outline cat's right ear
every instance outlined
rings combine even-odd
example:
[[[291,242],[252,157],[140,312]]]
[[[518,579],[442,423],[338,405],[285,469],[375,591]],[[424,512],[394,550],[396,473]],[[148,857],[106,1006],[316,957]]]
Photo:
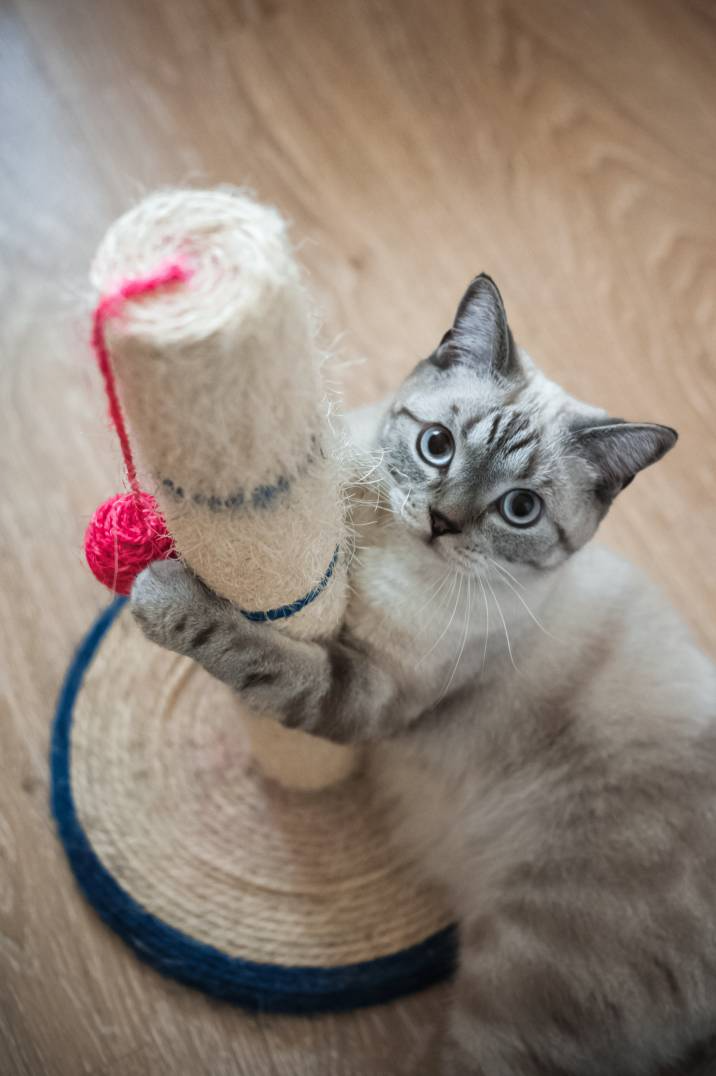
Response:
[[[502,297],[495,283],[488,275],[483,273],[473,279],[459,304],[453,325],[429,360],[444,370],[456,364],[472,367],[478,375],[508,381],[519,374],[520,368],[518,353],[508,323]]]
[[[600,422],[580,421],[572,427],[571,446],[589,462],[596,476],[595,491],[600,500],[608,503],[631,482],[638,472],[661,459],[676,443],[678,435],[674,429],[659,424],[628,422],[619,419],[607,418]]]

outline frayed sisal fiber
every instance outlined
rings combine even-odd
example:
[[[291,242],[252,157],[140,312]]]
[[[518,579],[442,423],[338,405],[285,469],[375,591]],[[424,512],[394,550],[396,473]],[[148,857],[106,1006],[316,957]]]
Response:
[[[108,294],[124,280],[154,272],[163,264],[180,259],[192,273],[188,282],[136,299],[106,325],[107,340],[123,405],[146,479],[160,506],[180,557],[214,590],[248,611],[269,611],[301,599],[320,583],[334,561],[329,582],[317,597],[289,619],[274,622],[279,629],[301,638],[325,637],[337,630],[345,610],[350,539],[346,526],[341,481],[342,445],[328,422],[328,403],[322,381],[313,313],[280,213],[237,190],[167,190],[151,195],[117,221],[103,240],[92,267],[92,282],[101,294]],[[252,719],[252,745],[265,773],[293,787],[320,788],[346,775],[354,767],[354,752],[284,728],[265,718]]]

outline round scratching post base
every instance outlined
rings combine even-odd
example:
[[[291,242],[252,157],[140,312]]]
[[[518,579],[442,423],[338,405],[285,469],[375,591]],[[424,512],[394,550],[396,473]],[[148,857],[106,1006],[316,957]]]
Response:
[[[372,799],[369,766],[313,796],[265,780],[253,760],[238,699],[190,662],[145,641],[121,598],[93,626],[70,668],[58,707],[52,744],[52,799],[58,830],[79,885],[98,913],[142,958],[163,973],[213,995],[259,1011],[297,1013],[339,1011],[391,1000],[447,977],[454,966],[455,934],[438,894],[422,886],[389,844],[381,811]]]

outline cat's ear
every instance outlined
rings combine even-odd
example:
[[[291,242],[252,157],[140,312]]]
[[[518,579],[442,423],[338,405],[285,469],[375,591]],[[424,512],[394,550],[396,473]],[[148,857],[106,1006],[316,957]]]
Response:
[[[431,358],[433,363],[443,368],[456,364],[472,366],[477,374],[508,380],[516,376],[520,371],[519,357],[508,324],[504,306],[499,290],[491,278],[483,273],[473,279],[459,304],[452,327],[445,335]]]
[[[659,424],[627,422],[617,419],[608,419],[601,423],[581,424],[572,430],[572,444],[597,472],[597,493],[601,499],[610,500],[629,484],[638,472],[662,458],[675,445],[678,435],[674,429]]]

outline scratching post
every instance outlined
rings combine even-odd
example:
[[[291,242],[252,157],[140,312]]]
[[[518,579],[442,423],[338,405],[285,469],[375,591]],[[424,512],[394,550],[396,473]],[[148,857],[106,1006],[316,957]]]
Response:
[[[350,545],[341,493],[339,438],[330,425],[310,307],[280,214],[235,191],[179,191],[155,193],[116,222],[105,238],[93,264],[92,280],[101,295],[111,294],[125,281],[146,277],[168,263],[181,261],[189,279],[134,299],[106,323],[106,338],[122,402],[148,483],[159,504],[180,557],[215,591],[237,604],[251,620],[265,621],[300,638],[327,637],[339,627],[345,606]],[[252,750],[264,773],[291,788],[320,789],[345,777],[354,768],[355,752],[282,727],[267,718],[249,718]]]
[[[259,1012],[318,1013],[386,1002],[445,978],[455,966],[455,935],[440,894],[416,874],[407,849],[393,841],[372,778],[371,755],[357,768],[353,751],[289,730],[264,717],[247,718],[249,737],[236,728],[246,710],[233,692],[183,657],[150,643],[120,598],[103,611],[77,650],[58,700],[51,745],[52,807],[60,838],[81,891],[107,924],[145,961],[173,979]],[[91,518],[84,538],[88,563],[99,580],[124,595],[144,565],[176,554],[249,618],[306,639],[328,636],[342,623],[352,538],[345,524],[341,471],[353,470],[328,416],[310,310],[280,215],[239,193],[175,191],[150,196],[109,230],[94,263],[93,280],[100,294],[94,313],[92,342],[125,465],[128,491],[109,499]]]

